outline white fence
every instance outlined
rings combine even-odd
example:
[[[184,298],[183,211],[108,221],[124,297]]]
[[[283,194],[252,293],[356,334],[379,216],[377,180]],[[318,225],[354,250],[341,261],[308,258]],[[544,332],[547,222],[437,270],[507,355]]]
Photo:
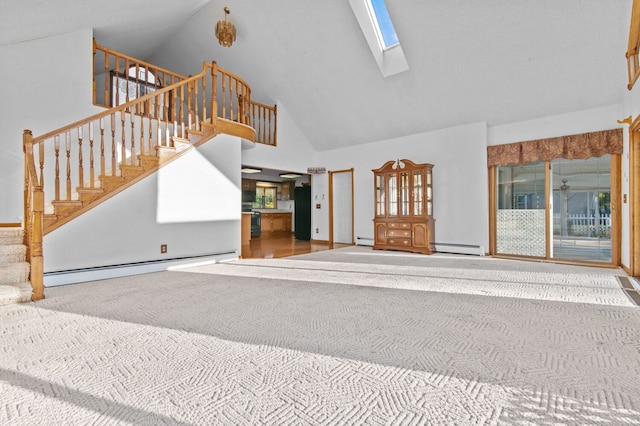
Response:
[[[569,214],[567,217],[567,223],[566,230],[568,236],[593,237],[611,237],[611,214],[603,214],[590,216],[586,215]],[[561,214],[554,214],[553,219],[553,230],[555,235],[562,235]]]

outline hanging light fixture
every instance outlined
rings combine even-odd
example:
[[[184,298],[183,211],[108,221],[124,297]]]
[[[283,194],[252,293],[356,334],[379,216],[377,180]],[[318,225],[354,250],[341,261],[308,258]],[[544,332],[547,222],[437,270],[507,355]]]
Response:
[[[227,16],[230,12],[229,8],[225,6],[224,8],[225,16],[225,20],[217,22],[215,34],[221,45],[225,47],[231,47],[232,43],[236,40],[236,31],[235,27],[231,22],[227,21]]]

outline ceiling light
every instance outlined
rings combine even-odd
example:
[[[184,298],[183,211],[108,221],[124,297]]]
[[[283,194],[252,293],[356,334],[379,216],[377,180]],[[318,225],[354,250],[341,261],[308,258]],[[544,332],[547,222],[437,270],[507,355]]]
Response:
[[[245,166],[240,170],[244,173],[258,173],[262,172],[262,169]]]
[[[217,22],[215,33],[216,37],[219,41],[219,44],[225,47],[231,47],[232,43],[236,40],[236,31],[235,27],[232,23],[227,21],[227,16],[230,12],[229,8],[225,6],[224,8],[225,16],[225,20]]]
[[[301,177],[303,175],[296,173],[281,173],[279,176],[282,178],[293,179]]]

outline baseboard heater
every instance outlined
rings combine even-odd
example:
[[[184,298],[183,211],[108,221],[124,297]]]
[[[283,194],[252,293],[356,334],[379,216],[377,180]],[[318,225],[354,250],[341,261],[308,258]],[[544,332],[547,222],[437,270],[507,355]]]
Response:
[[[126,263],[92,267],[44,272],[44,283],[45,287],[50,287],[92,281],[149,273],[200,265],[205,264],[235,260],[239,257],[235,250],[233,251],[191,256]]]
[[[444,243],[436,242],[435,244],[437,252],[449,253],[460,254],[468,254],[473,255],[484,256],[485,254],[484,247],[477,245],[460,244],[452,243]]]
[[[373,238],[361,237],[356,237],[356,245],[369,246],[373,246]]]
[[[483,256],[485,255],[484,247],[477,245],[460,244],[435,242],[437,252],[449,253],[462,254],[467,254]],[[356,245],[365,246],[373,246],[373,238],[363,237],[356,237]]]

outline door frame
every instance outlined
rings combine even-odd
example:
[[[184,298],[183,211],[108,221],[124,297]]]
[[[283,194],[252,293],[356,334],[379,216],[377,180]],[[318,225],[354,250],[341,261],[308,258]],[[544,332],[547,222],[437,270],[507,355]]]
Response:
[[[351,244],[355,244],[354,233],[354,168],[349,168],[351,169],[346,169],[333,171],[329,171],[329,240],[329,244],[334,244],[334,221],[333,214],[334,200],[333,179],[333,175],[339,173],[351,173]]]
[[[640,275],[640,115],[639,115],[631,122],[631,115],[625,123],[630,124],[628,131],[629,131],[629,260],[628,273],[632,276],[636,276]]]
[[[583,264],[597,266],[621,266],[621,260],[621,191],[621,154],[610,154],[610,180],[612,224],[612,232],[611,239],[612,257],[611,262],[601,262],[554,258],[550,256],[553,233],[551,225],[551,197],[550,184],[551,162],[546,160],[545,169],[546,216],[545,223],[545,257],[536,257],[497,253],[497,166],[489,166],[489,241],[490,255],[498,257],[535,259],[541,259],[545,261],[575,264]],[[635,163],[639,169],[632,173],[632,182],[634,178],[640,179],[640,115],[636,120],[635,140],[638,145],[635,154],[637,158]],[[640,247],[640,228],[634,234],[632,225],[632,235],[630,243],[632,255],[631,268],[633,268],[633,244],[635,235],[637,247]],[[630,207],[640,221],[640,201],[634,201]],[[640,273],[640,252],[636,257],[638,262],[636,272]],[[640,183],[634,187],[640,197]],[[630,190],[632,200],[639,200],[638,196],[634,198],[634,193]],[[633,215],[630,221],[633,225]],[[635,202],[636,208],[632,209]]]

